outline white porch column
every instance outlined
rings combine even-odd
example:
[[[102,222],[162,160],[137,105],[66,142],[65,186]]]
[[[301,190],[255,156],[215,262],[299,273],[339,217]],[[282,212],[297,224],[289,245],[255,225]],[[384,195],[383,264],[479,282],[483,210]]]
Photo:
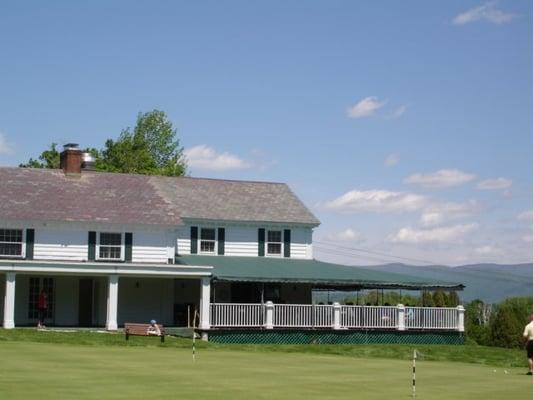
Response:
[[[458,305],[460,306],[457,306],[457,331],[462,332],[466,331],[465,330],[464,325],[464,316],[465,310],[463,306],[462,305]]]
[[[119,275],[110,275],[108,279],[108,284],[107,307],[106,329],[112,331],[118,329],[117,319],[118,311],[118,289]]]
[[[14,320],[15,314],[15,294],[16,274],[13,272],[6,272],[6,282],[4,302],[4,314],[3,327],[6,329],[13,329],[15,326]]]
[[[200,320],[199,329],[206,330],[210,329],[210,278],[201,278],[201,287],[200,310]]]
[[[341,306],[338,302],[334,302],[333,305],[333,330],[337,330],[341,329]]]
[[[397,315],[398,328],[396,328],[400,331],[404,331],[406,329],[405,324],[405,306],[402,304],[398,304],[397,307],[398,312]]]

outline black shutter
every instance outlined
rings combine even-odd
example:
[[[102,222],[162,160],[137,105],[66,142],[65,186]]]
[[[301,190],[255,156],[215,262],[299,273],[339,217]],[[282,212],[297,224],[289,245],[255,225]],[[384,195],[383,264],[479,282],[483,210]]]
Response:
[[[258,231],[258,256],[265,256],[265,229],[263,228],[259,228]]]
[[[132,244],[133,240],[132,233],[125,232],[125,262],[132,262]]]
[[[224,255],[225,249],[225,228],[218,228],[218,255]]]
[[[35,234],[35,230],[33,229],[27,229],[26,232],[26,259],[31,260],[34,258],[34,248]]]
[[[198,252],[198,227],[191,227],[190,232],[190,253],[193,254],[197,254]]]
[[[88,231],[88,260],[91,261],[95,261],[96,249],[96,232],[92,231]]]
[[[287,258],[291,256],[290,250],[291,244],[291,230],[289,229],[285,229],[284,232],[284,257],[288,257]]]

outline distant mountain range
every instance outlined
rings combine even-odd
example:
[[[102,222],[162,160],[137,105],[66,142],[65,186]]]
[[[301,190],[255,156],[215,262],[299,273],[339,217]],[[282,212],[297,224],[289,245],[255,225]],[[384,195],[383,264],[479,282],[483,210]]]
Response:
[[[396,263],[376,266],[368,266],[364,268],[410,275],[433,280],[462,283],[466,286],[465,290],[459,294],[463,303],[476,299],[481,299],[486,302],[497,303],[508,297],[525,296],[533,296],[533,264],[500,265],[496,264],[475,264],[456,267],[438,266],[414,266]]]

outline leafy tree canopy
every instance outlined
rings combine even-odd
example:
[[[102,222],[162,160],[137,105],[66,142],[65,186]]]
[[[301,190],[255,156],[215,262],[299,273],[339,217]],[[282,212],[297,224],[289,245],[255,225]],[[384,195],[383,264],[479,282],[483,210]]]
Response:
[[[101,171],[155,175],[178,176],[186,174],[186,161],[183,154],[183,149],[180,145],[176,130],[164,112],[157,110],[138,114],[136,125],[133,130],[127,128],[122,131],[117,140],[110,139],[106,141],[102,150],[92,148],[84,150],[96,157],[95,169]],[[34,168],[59,168],[59,153],[56,143],[52,143],[49,149],[43,151],[36,161],[33,157],[26,163],[20,165],[21,167]]]

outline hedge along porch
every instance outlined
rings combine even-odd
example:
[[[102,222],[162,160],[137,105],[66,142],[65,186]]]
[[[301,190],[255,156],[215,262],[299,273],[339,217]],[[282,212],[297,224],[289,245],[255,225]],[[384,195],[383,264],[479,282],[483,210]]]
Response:
[[[49,294],[50,309],[47,316],[46,324],[61,326],[83,326],[104,327],[109,330],[115,330],[125,322],[142,322],[154,319],[168,325],[173,325],[175,318],[175,304],[182,287],[181,282],[186,282],[197,289],[192,292],[198,297],[192,300],[201,309],[203,305],[208,309],[211,267],[186,267],[170,265],[164,266],[160,265],[112,263],[70,263],[23,261],[0,261],[0,281],[3,285],[0,289],[4,302],[1,312],[4,328],[12,328],[16,325],[34,325],[36,321],[36,298],[43,287]]]

